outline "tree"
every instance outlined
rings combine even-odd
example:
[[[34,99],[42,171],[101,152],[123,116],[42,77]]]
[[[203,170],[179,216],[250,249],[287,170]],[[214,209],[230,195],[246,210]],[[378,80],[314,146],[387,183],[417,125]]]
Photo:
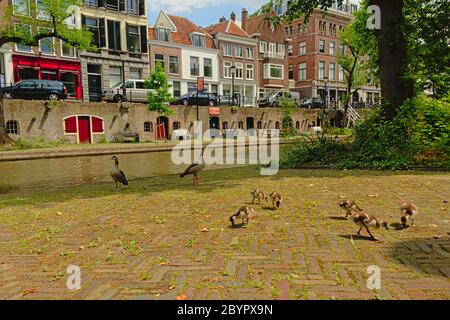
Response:
[[[403,14],[404,4],[404,0],[368,0],[368,5],[376,5],[380,8],[381,14],[381,30],[375,30],[378,42],[378,58],[380,79],[383,101],[383,114],[386,119],[392,119],[403,102],[414,95],[414,88],[412,79],[406,76],[407,60],[407,42],[405,34],[405,18]],[[328,0],[291,0],[289,5],[289,9],[282,17],[275,17],[274,23],[291,23],[294,19],[305,18],[305,24],[311,15],[318,9],[322,10],[326,13],[327,9],[331,7],[334,1]],[[275,0],[268,2],[273,5],[281,2],[284,0]],[[337,5],[343,5],[344,0],[337,0]]]
[[[38,6],[34,1],[24,2],[19,6],[14,7],[9,5],[0,20],[0,47],[8,43],[12,43],[21,44],[29,46],[39,46],[39,40],[52,37],[63,40],[67,44],[72,46],[80,50],[88,50],[95,51],[97,48],[91,43],[92,34],[84,27],[79,29],[67,24],[66,20],[77,14],[80,6],[82,4],[81,0],[41,0]],[[12,139],[8,135],[5,128],[3,102],[3,98],[0,94],[0,145],[9,145],[13,143]],[[47,19],[37,19],[37,13]],[[25,25],[32,26],[31,29],[24,28]]]
[[[171,87],[167,80],[167,76],[161,64],[158,62],[155,67],[155,71],[151,73],[149,77],[145,82],[145,87],[152,90],[148,94],[148,106],[150,111],[154,111],[161,115],[165,115],[167,116],[172,114],[173,110],[168,107],[170,103],[174,102],[174,99],[172,95],[169,90]]]
[[[344,108],[344,126],[347,126],[347,113],[353,94],[359,90],[367,83],[369,79],[374,83],[378,82],[377,76],[378,70],[376,65],[377,55],[377,42],[375,36],[366,27],[366,22],[369,15],[363,3],[361,10],[356,13],[355,19],[340,32],[339,36],[342,43],[348,48],[348,52],[338,55],[337,63],[342,66],[344,73],[344,77],[347,84],[346,94],[343,102]]]

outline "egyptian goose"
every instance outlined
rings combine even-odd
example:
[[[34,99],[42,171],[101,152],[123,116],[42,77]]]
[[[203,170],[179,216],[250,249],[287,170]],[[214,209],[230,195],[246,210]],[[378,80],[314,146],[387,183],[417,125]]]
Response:
[[[184,172],[180,174],[181,179],[182,178],[187,175],[193,175],[193,180],[194,186],[199,186],[199,181],[198,174],[205,169],[205,164],[203,158],[204,148],[202,148],[202,150],[200,158],[201,158],[200,163],[194,163],[189,166]]]
[[[247,225],[249,221],[249,220],[253,215],[255,210],[247,205],[243,205],[245,206],[240,207],[236,214],[233,214],[230,218],[230,223],[231,221],[233,227],[236,225],[235,222],[237,219],[241,219],[242,223],[242,225]]]
[[[412,203],[405,203],[401,206],[400,210],[402,215],[401,220],[403,227],[406,227],[409,220],[411,220],[411,226],[413,226],[415,217],[418,215],[419,211],[416,205]]]
[[[123,171],[119,169],[119,161],[117,157],[113,155],[112,160],[114,160],[114,164],[111,170],[111,176],[113,179],[116,185],[116,190],[120,189],[119,188],[119,184],[128,185],[128,182],[125,175]]]
[[[281,195],[277,192],[272,192],[270,195],[271,200],[272,198],[272,202],[273,208],[280,208],[282,202],[282,198]]]
[[[264,201],[268,202],[268,196],[261,190],[257,188],[251,192],[251,194],[253,197],[252,204],[254,204],[256,199],[258,200],[258,204],[262,203],[261,202],[261,200],[266,200]]]
[[[362,211],[362,209],[358,207],[358,206],[355,201],[349,200],[342,200],[339,202],[339,206],[343,209],[347,211],[346,212],[345,218],[346,218],[351,215],[352,211]]]
[[[359,226],[359,231],[358,229],[357,235],[360,236],[360,234],[363,228],[365,228],[370,236],[372,240],[374,240],[378,241],[379,239],[375,238],[372,234],[369,229],[371,228],[380,229],[382,225],[386,230],[389,230],[389,227],[387,223],[388,222],[380,221],[372,215],[369,214],[363,211],[358,211],[360,212],[352,212],[352,217],[351,215],[352,220],[355,224]]]

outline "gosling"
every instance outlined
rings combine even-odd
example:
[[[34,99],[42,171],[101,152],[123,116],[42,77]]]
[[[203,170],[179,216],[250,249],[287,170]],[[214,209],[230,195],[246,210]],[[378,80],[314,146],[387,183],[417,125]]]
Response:
[[[241,219],[242,223],[243,226],[248,225],[249,220],[253,217],[254,211],[254,209],[246,205],[240,207],[236,214],[233,214],[230,218],[230,222],[232,223],[232,227],[236,227],[236,223],[235,223],[237,219]]]
[[[372,240],[378,241],[380,240],[373,236],[369,229],[372,228],[377,229],[381,229],[379,228],[383,227],[387,230],[389,230],[389,227],[387,222],[381,221],[374,217],[374,216],[367,213],[363,211],[358,211],[360,212],[352,212],[352,217],[351,215],[352,220],[355,224],[359,226],[359,231],[358,229],[357,235],[360,236],[362,229],[365,228]]]
[[[358,207],[358,206],[355,201],[349,200],[342,200],[339,202],[339,206],[343,209],[347,211],[346,212],[345,218],[348,218],[352,213],[352,211],[362,211],[362,209]]]
[[[400,210],[402,215],[401,220],[402,224],[404,228],[406,227],[409,221],[411,221],[411,226],[415,225],[414,224],[414,220],[418,214],[420,212],[419,211],[416,205],[412,203],[405,203],[401,206]]]
[[[273,192],[270,195],[271,200],[272,198],[272,204],[273,208],[280,208],[282,201],[282,196],[277,192]]]
[[[268,204],[268,197],[264,192],[257,188],[251,192],[251,194],[253,197],[252,204],[254,204],[256,199],[258,200],[258,204],[262,203],[261,202],[261,200],[265,200]]]

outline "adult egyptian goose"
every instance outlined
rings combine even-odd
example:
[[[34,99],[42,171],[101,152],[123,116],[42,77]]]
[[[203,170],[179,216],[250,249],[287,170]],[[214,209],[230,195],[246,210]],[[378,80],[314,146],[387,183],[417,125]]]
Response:
[[[183,172],[180,175],[181,179],[187,175],[193,175],[193,182],[194,186],[199,186],[199,181],[198,174],[205,169],[205,164],[203,159],[203,155],[204,149],[203,147],[202,152],[200,158],[200,163],[194,163],[192,164]]]
[[[119,169],[119,161],[117,157],[113,155],[112,160],[114,160],[114,164],[111,170],[111,176],[113,179],[116,185],[116,190],[120,189],[119,188],[119,184],[128,185],[128,182],[124,173],[124,172]]]

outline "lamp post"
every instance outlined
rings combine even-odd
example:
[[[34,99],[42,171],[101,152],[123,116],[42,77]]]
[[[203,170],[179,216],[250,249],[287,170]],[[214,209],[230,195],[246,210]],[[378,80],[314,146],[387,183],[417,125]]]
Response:
[[[230,67],[232,78],[232,92],[231,96],[232,102],[232,106],[234,106],[235,86],[234,88],[235,77],[235,73],[236,67],[234,64]]]

